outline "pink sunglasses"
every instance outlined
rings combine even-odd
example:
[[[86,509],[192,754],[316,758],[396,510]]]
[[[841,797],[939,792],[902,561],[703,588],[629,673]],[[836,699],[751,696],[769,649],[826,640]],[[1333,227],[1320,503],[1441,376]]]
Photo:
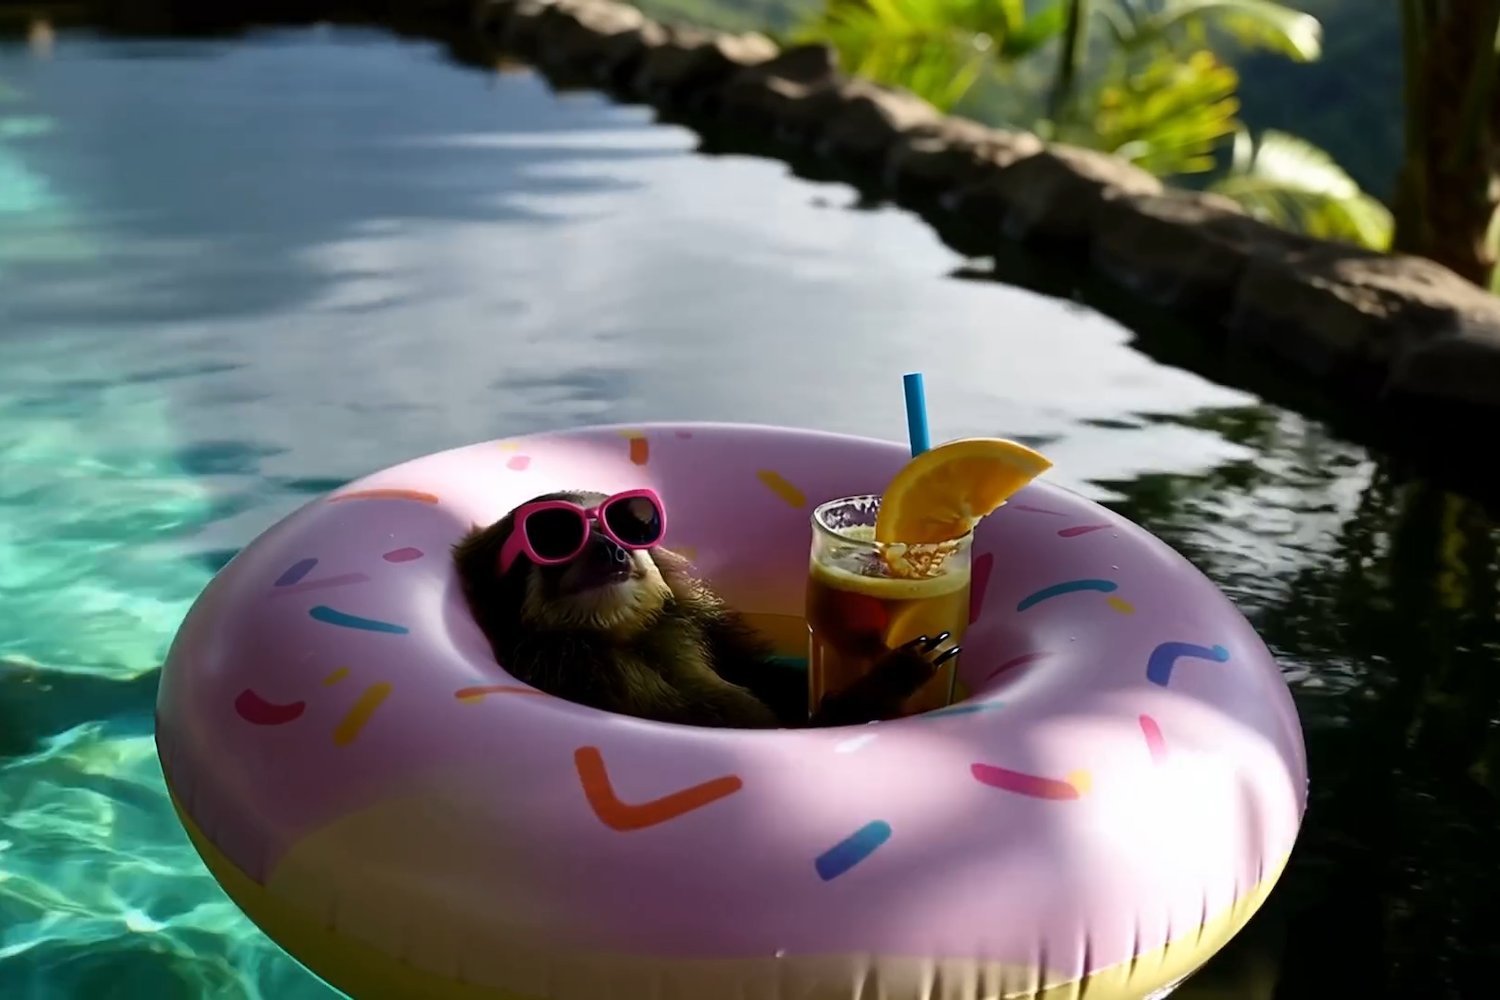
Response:
[[[658,494],[650,489],[638,489],[613,494],[591,509],[562,499],[525,503],[514,512],[515,527],[502,546],[498,559],[499,573],[506,573],[518,555],[524,555],[538,566],[570,561],[582,552],[593,529],[627,550],[649,549],[659,545],[665,533],[666,519],[664,507]]]

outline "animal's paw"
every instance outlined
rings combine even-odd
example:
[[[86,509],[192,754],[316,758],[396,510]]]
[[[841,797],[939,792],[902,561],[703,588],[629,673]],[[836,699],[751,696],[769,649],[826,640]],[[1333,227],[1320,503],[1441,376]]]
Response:
[[[886,653],[865,676],[844,690],[827,696],[812,720],[815,725],[850,725],[893,718],[900,715],[902,704],[932,678],[940,668],[960,652],[959,645],[944,646],[952,636],[946,631],[935,637],[920,636]]]
[[[873,691],[898,703],[911,696],[931,679],[942,666],[959,654],[961,648],[958,644],[946,645],[952,633],[945,631],[933,638],[922,635],[892,650],[880,659],[865,680]]]

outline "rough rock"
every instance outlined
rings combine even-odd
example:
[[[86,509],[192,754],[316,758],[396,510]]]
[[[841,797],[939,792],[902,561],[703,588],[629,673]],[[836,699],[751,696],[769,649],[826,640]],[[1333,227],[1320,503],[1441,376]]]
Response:
[[[822,44],[805,44],[787,48],[774,58],[737,71],[725,83],[717,103],[723,116],[737,123],[793,136],[803,135],[811,123],[826,119],[839,104],[838,88],[845,81],[839,72],[836,51]]]
[[[670,37],[669,28],[648,19],[639,28],[611,36],[603,41],[593,75],[619,95],[638,96],[632,83],[647,55],[668,41]]]
[[[904,136],[921,133],[934,135],[940,131],[943,115],[928,102],[905,90],[884,87],[862,80],[852,80],[837,88],[838,102],[831,116],[819,123],[816,147],[819,152],[845,164],[865,168],[880,165],[889,149]]]
[[[642,31],[649,22],[639,9],[613,0],[572,0],[566,3],[554,3],[537,22],[536,49],[539,62],[544,69],[559,69],[581,74],[596,76],[607,54],[619,59],[622,46],[628,55],[631,48],[639,49],[643,44]]]
[[[1488,312],[1464,310],[1457,313],[1455,327],[1444,334],[1403,352],[1395,359],[1384,387],[1385,394],[1421,401],[1427,404],[1444,404],[1486,410],[1500,415],[1500,314],[1500,303],[1491,298]]]
[[[941,194],[975,184],[992,173],[1042,149],[1041,139],[1028,133],[992,129],[968,119],[954,117],[943,120],[935,130],[921,129],[900,134],[887,151],[883,165],[882,182],[899,203],[925,205],[936,200]]]
[[[1290,362],[1303,373],[1322,378],[1336,378],[1357,391],[1386,392],[1500,405],[1500,300],[1436,263],[1422,258],[1377,253],[1343,245],[1312,241],[1305,252],[1252,258],[1241,280],[1228,320],[1232,340]]]
[[[495,0],[479,10],[476,15],[482,33],[486,41],[497,50],[525,58],[533,57],[536,53],[538,32],[541,24],[553,7],[559,5],[552,0]]]
[[[759,33],[723,34],[688,28],[667,28],[667,37],[644,53],[633,82],[634,91],[658,102],[670,102],[691,93],[707,96],[716,92],[720,86],[738,72],[774,59],[778,51],[774,42]]]
[[[1216,195],[1170,189],[1159,195],[1127,195],[1111,199],[1100,206],[1090,252],[1093,265],[1103,276],[1150,302],[1204,318],[1220,319],[1227,313],[1241,279],[1253,258],[1274,258],[1311,249],[1314,241],[1247,216],[1235,201]]]
[[[1123,196],[1159,194],[1164,190],[1159,179],[1127,162],[1093,150],[1054,144],[1033,155],[1021,158],[957,193],[947,206],[958,212],[978,214],[995,220],[1003,237],[1028,243],[1070,246],[1086,244],[1098,230],[1097,217],[1106,202]]]

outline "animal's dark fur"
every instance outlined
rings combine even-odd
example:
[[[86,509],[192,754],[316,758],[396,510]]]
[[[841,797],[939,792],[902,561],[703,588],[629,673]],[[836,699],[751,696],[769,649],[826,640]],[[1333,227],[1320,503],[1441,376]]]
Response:
[[[486,528],[476,527],[455,546],[454,558],[469,606],[500,663],[519,680],[555,696],[600,709],[664,722],[737,728],[854,724],[896,716],[902,702],[931,677],[944,654],[910,644],[889,654],[862,683],[826,700],[811,720],[807,718],[805,681],[772,663],[770,646],[712,591],[691,575],[686,559],[664,548],[630,553],[627,578],[618,547],[596,531],[578,559],[563,565],[537,566],[521,555],[503,576],[498,570],[498,553],[515,525],[509,515]],[[569,500],[589,507],[605,498],[601,493],[563,492],[536,498]]]

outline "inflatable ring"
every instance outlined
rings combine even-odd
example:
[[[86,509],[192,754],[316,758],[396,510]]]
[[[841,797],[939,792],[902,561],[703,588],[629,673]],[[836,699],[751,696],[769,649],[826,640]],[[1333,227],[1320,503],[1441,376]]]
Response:
[[[970,625],[961,660],[962,701],[942,710],[871,726],[787,731],[728,730],[649,723],[553,699],[506,676],[466,610],[448,553],[462,533],[547,490],[655,487],[671,510],[671,545],[790,652],[807,642],[801,619],[812,506],[828,497],[881,491],[908,456],[894,443],[785,429],[687,424],[592,428],[478,444],[417,459],[352,483],[297,510],[254,541],[215,577],[186,617],[164,667],[157,709],[158,752],[180,818],[213,876],[263,931],[327,982],[357,998],[942,998],[1139,998],[1179,982],[1227,941],[1265,900],[1293,846],[1306,803],[1305,755],[1296,711],[1276,664],[1250,625],[1207,579],[1161,541],[1102,507],[1044,482],[1030,485],[977,530]]]

